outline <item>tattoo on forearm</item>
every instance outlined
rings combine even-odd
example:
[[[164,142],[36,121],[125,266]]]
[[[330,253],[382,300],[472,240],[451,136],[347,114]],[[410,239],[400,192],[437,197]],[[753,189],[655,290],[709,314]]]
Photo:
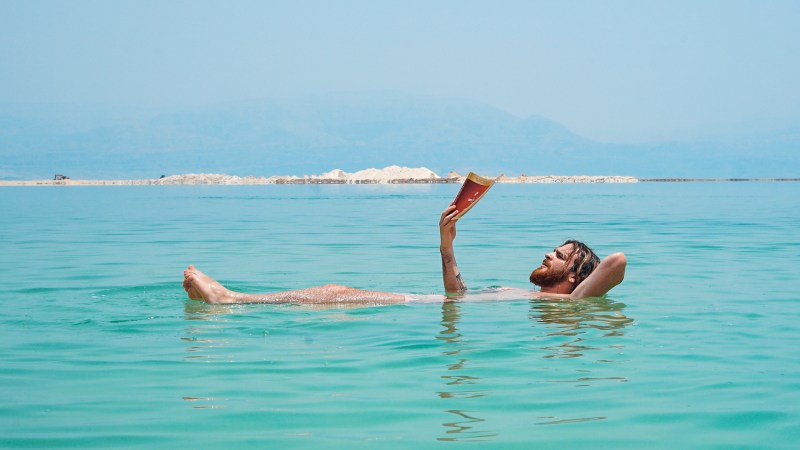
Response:
[[[455,286],[450,287],[451,290],[454,287],[461,291],[466,290],[466,285],[461,276],[460,273],[455,273],[458,269],[455,263],[455,258],[452,250],[441,250],[442,272],[445,279],[445,286],[448,287],[448,280],[455,280]]]
[[[458,284],[460,290],[466,290],[466,286],[464,282],[460,273],[456,275],[456,280]]]

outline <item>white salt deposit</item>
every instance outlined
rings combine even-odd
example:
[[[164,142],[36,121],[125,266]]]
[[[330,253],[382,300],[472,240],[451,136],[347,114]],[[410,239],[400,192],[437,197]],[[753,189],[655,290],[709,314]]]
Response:
[[[219,174],[184,174],[180,175],[174,175],[165,177],[158,180],[156,184],[241,184],[241,178],[237,176],[231,176]]]
[[[249,176],[242,177],[208,173],[175,175],[154,179],[124,180],[54,180],[0,181],[0,186],[14,185],[127,185],[216,184],[230,185],[259,184],[368,184],[454,182],[463,182],[464,176],[452,170],[445,179],[440,178],[436,173],[424,167],[412,168],[393,165],[381,169],[371,168],[350,173],[337,169],[317,175],[299,177],[291,175],[263,177]],[[521,174],[516,177],[501,174],[495,179],[499,183],[634,183],[639,180],[629,176],[528,176]]]
[[[312,175],[309,179],[324,180],[335,180],[348,183],[366,182],[375,183],[388,183],[399,180],[428,180],[441,178],[436,173],[424,167],[414,168],[404,167],[394,165],[379,169],[371,168],[351,173],[346,172],[340,169],[336,169],[319,175]]]

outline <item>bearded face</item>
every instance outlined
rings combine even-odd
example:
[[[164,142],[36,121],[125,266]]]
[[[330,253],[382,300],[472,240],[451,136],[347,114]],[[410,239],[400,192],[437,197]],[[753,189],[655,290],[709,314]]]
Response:
[[[570,272],[566,266],[556,267],[547,267],[543,265],[532,271],[529,278],[530,282],[541,287],[549,287],[554,286],[567,278]]]
[[[535,269],[530,275],[529,280],[534,284],[543,288],[554,287],[568,279],[571,274],[569,267],[574,255],[574,249],[572,244],[565,244],[546,254],[541,266]]]

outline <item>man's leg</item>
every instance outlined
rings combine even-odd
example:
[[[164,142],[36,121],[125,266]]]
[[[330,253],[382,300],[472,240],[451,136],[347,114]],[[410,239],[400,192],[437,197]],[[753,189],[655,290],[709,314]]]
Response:
[[[184,279],[183,286],[190,299],[202,299],[208,303],[217,304],[244,303],[291,303],[314,304],[332,304],[336,303],[370,305],[404,303],[407,298],[403,295],[384,292],[363,290],[332,284],[304,289],[265,294],[246,294],[229,290],[213,279],[190,265],[184,272]]]

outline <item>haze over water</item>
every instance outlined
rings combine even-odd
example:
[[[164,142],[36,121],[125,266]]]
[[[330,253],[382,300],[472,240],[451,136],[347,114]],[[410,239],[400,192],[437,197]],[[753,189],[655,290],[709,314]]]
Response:
[[[194,172],[263,176],[317,173],[338,168],[351,171],[394,164],[429,167],[443,175],[449,171],[541,175],[627,175],[641,177],[797,177],[800,161],[799,59],[786,56],[798,54],[800,7],[796,1],[672,2],[642,4],[631,1],[561,3],[534,1],[468,2],[459,1],[384,3],[357,1],[336,2],[176,2],[118,1],[107,3],[72,1],[4,2],[0,9],[0,85],[9,87],[0,91],[0,179],[50,178],[57,172],[77,178],[147,178]]]

